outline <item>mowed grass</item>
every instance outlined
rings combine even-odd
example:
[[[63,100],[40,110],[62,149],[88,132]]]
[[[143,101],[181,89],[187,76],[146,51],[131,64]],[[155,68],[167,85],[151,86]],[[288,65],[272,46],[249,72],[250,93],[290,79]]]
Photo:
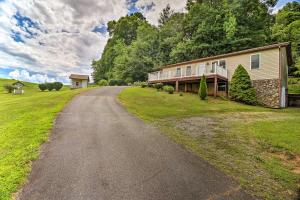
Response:
[[[154,89],[138,87],[125,89],[119,96],[121,103],[130,111],[145,121],[158,127],[166,135],[176,142],[182,145],[186,148],[204,158],[239,182],[245,190],[254,195],[266,199],[295,199],[299,198],[300,170],[300,109],[295,108],[281,109],[272,109],[255,106],[249,106],[226,100],[210,98],[202,102],[196,94],[183,94],[183,96],[176,94],[171,95],[164,92],[158,92]]]
[[[13,80],[0,79],[0,162],[0,200],[6,200],[11,199],[13,193],[17,192],[21,185],[25,181],[26,177],[30,170],[31,165],[31,161],[38,157],[40,145],[47,140],[50,129],[57,114],[73,96],[83,91],[85,89],[77,90],[71,90],[65,86],[61,91],[41,92],[39,91],[37,85],[32,83],[25,83],[24,91],[26,92],[22,95],[15,95],[6,93],[3,88],[3,84],[10,84],[16,81]]]

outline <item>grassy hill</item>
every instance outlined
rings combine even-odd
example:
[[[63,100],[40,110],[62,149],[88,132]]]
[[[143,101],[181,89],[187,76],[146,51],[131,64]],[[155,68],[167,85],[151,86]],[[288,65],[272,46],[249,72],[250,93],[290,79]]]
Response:
[[[63,87],[61,91],[47,91],[43,92],[39,91],[37,84],[25,82],[24,88],[25,93],[21,95],[8,94],[3,88],[3,84],[12,84],[16,80],[0,79],[0,164],[0,200],[6,200],[11,199],[12,194],[17,191],[25,180],[31,166],[31,161],[38,157],[39,149],[40,145],[47,140],[49,131],[57,114],[73,96],[87,89],[70,90],[68,87]]]

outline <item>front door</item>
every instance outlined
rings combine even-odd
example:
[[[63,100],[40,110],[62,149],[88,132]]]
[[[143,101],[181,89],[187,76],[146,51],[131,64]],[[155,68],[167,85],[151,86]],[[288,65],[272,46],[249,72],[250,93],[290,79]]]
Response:
[[[216,61],[212,62],[212,64],[211,73],[215,73],[216,71],[216,69],[218,65],[218,61]]]
[[[205,65],[206,64],[202,63],[199,65],[198,72],[198,76],[203,76],[201,75],[205,74]]]

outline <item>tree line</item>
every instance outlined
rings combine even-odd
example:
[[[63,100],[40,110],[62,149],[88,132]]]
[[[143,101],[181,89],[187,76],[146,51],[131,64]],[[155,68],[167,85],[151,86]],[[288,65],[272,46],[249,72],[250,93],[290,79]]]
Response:
[[[130,83],[137,81],[143,81],[147,79],[147,73],[166,65],[198,58],[210,56],[257,47],[278,42],[290,41],[292,44],[292,51],[295,63],[289,67],[290,75],[300,76],[300,3],[296,2],[288,3],[280,10],[276,14],[272,14],[272,10],[276,4],[278,0],[188,0],[186,4],[186,12],[182,13],[174,12],[168,4],[160,14],[159,22],[159,26],[154,26],[149,23],[141,13],[136,13],[122,17],[116,21],[115,20],[108,22],[107,27],[110,37],[105,47],[100,60],[95,60],[92,62],[93,76],[95,83],[102,79],[110,80],[111,79],[124,81]]]

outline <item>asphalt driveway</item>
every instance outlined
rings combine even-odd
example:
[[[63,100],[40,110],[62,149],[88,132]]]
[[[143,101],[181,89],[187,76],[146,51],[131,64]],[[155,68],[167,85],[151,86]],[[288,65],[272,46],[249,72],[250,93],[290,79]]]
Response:
[[[247,200],[253,199],[243,191],[238,184],[202,159],[194,155],[171,141],[157,130],[151,127],[127,112],[118,102],[116,96],[124,88],[120,87],[104,87],[80,94],[73,99],[58,116],[49,141],[43,145],[40,158],[33,163],[33,167],[28,182],[20,193],[18,199],[25,200],[128,200],[205,200],[212,199],[217,200],[226,199]]]

